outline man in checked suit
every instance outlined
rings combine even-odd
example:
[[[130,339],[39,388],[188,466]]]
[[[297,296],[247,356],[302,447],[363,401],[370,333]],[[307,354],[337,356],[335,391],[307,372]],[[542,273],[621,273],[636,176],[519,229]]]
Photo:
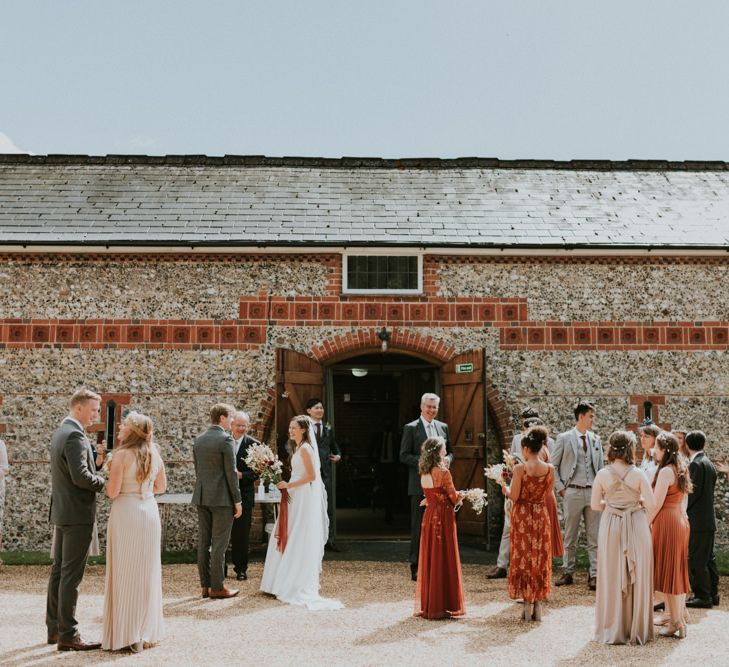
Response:
[[[400,461],[409,467],[408,493],[410,497],[411,513],[411,533],[410,554],[409,558],[411,570],[411,577],[413,581],[417,581],[421,526],[424,507],[419,506],[424,497],[418,467],[422,444],[430,437],[442,437],[446,443],[447,458],[449,465],[452,461],[453,457],[447,424],[435,419],[439,408],[440,399],[435,393],[424,393],[421,399],[421,414],[419,418],[405,425],[403,429],[400,451]]]
[[[586,401],[580,401],[574,409],[574,414],[576,423],[574,428],[558,435],[552,456],[552,463],[555,468],[555,489],[563,499],[564,523],[564,542],[563,575],[554,584],[559,586],[572,584],[576,558],[576,551],[581,519],[583,519],[587,536],[587,548],[589,560],[589,571],[588,586],[589,590],[596,590],[598,532],[600,517],[600,513],[591,509],[591,498],[593,482],[597,473],[604,466],[604,452],[599,437],[591,431],[595,415],[595,405]]]
[[[236,409],[230,405],[221,403],[213,406],[210,413],[211,425],[208,430],[194,440],[193,455],[196,477],[196,482],[191,503],[197,506],[198,518],[198,567],[203,597],[218,598],[228,598],[237,595],[239,591],[227,589],[224,585],[225,553],[230,537],[233,520],[242,514],[241,496],[236,473],[235,456],[235,443],[228,432]]]
[[[714,545],[716,526],[714,502],[714,493],[717,476],[716,469],[704,451],[706,436],[702,431],[691,431],[684,438],[689,451],[689,469],[693,490],[688,496],[687,513],[690,525],[689,554],[688,552],[689,578],[693,595],[686,602],[686,607],[701,608],[709,608],[720,603],[718,586],[719,576],[715,560]]]

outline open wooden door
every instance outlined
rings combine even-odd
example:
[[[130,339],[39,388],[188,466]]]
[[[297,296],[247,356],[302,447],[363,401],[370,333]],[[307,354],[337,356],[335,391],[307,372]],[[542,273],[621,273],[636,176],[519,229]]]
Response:
[[[288,429],[290,421],[294,416],[305,414],[305,405],[308,400],[315,397],[324,400],[324,374],[323,367],[315,360],[293,350],[277,349],[276,354],[276,408],[275,415],[276,441],[279,457],[285,461],[289,458],[285,448],[288,437]]]
[[[484,350],[479,349],[466,352],[456,356],[441,368],[442,399],[443,407],[440,418],[448,423],[451,442],[454,452],[454,460],[451,470],[456,490],[463,490],[469,488],[485,488],[484,463],[485,434],[486,430],[485,377]],[[458,529],[461,534],[473,535],[481,537],[485,537],[486,511],[477,516],[469,506],[464,505],[458,515]]]

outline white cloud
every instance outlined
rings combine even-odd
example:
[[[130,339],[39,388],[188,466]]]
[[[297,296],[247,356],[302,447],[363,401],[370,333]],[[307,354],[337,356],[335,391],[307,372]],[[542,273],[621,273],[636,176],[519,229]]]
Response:
[[[4,133],[0,132],[0,153],[29,153],[29,151],[24,150],[15,145],[13,141]]]

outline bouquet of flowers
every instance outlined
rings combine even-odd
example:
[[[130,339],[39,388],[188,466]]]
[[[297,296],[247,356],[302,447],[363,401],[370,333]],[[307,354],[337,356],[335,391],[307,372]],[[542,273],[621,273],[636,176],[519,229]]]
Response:
[[[109,473],[110,471],[110,467],[112,460],[113,456],[113,452],[109,450],[106,454],[105,460],[103,464],[102,469],[104,472]]]
[[[244,460],[246,465],[254,471],[259,477],[262,483],[269,483],[276,484],[282,480],[282,463],[277,456],[267,444],[254,444],[249,446],[246,456]]]
[[[502,450],[504,463],[496,464],[484,468],[486,478],[494,481],[502,487],[507,485],[511,479],[514,467],[518,462],[515,456],[511,454],[508,450]]]
[[[481,514],[484,508],[487,504],[487,495],[485,491],[479,488],[472,488],[461,492],[463,495],[463,500],[469,502],[476,514]]]

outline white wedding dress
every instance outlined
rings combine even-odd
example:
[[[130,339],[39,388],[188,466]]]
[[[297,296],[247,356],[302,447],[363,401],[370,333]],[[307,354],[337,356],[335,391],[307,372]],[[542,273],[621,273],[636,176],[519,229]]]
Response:
[[[295,481],[305,475],[305,468],[301,453],[304,448],[312,458],[316,477],[313,482],[288,490],[291,501],[288,506],[288,534],[284,554],[278,551],[276,533],[278,522],[269,540],[260,590],[274,595],[284,603],[306,606],[310,610],[329,610],[340,609],[344,606],[339,600],[323,598],[319,595],[320,586],[319,582],[325,545],[328,535],[327,496],[320,476],[320,464],[317,448],[304,442],[294,454],[291,461],[292,470],[291,481]]]

